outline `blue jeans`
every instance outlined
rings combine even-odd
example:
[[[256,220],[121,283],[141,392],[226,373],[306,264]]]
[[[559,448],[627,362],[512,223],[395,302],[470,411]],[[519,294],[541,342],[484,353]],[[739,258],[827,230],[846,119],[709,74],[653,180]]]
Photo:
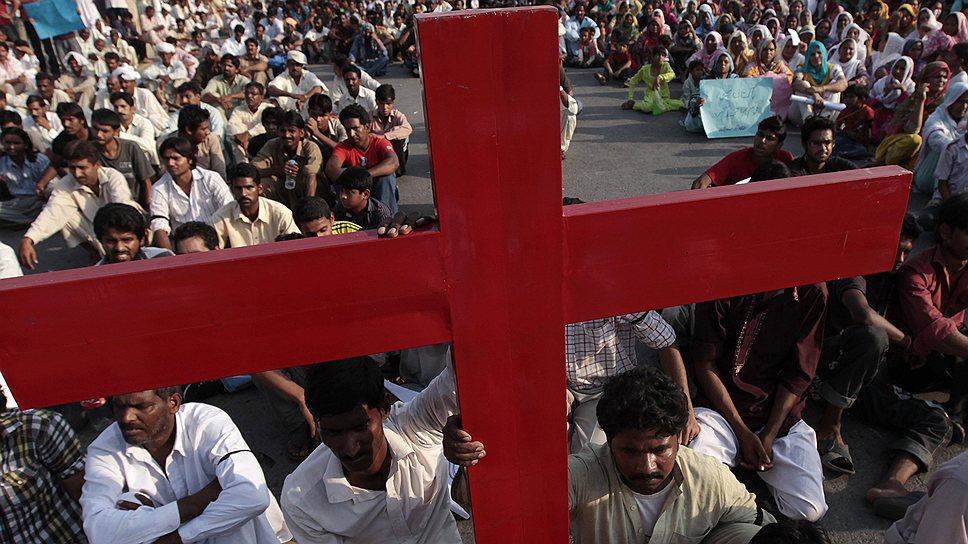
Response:
[[[396,175],[392,173],[388,175],[373,178],[373,183],[372,196],[383,203],[389,208],[391,213],[394,214],[398,211],[397,202],[397,196],[398,194],[396,182]]]
[[[373,77],[379,77],[386,74],[389,61],[387,57],[384,56],[373,60],[365,61],[360,63],[360,67]]]

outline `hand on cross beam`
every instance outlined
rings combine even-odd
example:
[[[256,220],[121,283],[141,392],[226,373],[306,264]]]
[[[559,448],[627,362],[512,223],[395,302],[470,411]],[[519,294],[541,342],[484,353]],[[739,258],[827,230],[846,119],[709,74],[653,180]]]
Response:
[[[443,430],[443,452],[447,460],[459,466],[468,467],[476,465],[486,454],[483,443],[473,440],[470,434],[462,430],[461,416],[457,414],[449,417]]]
[[[423,228],[431,226],[436,222],[436,217],[415,215],[409,216],[404,212],[397,212],[392,220],[381,223],[376,231],[380,237],[393,238],[399,235],[405,235],[410,233],[415,228]]]

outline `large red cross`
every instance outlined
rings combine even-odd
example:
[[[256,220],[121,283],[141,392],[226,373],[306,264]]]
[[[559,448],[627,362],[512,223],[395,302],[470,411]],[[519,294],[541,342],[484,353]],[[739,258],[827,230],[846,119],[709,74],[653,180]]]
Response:
[[[418,16],[425,104],[440,229],[391,240],[375,240],[371,232],[289,242],[160,260],[43,274],[0,282],[4,320],[0,332],[0,367],[21,406],[35,407],[225,376],[452,341],[465,426],[488,445],[489,459],[471,474],[477,543],[566,543],[568,537],[566,447],[563,402],[565,388],[563,327],[566,323],[885,270],[892,265],[911,174],[896,167],[562,207],[556,14],[550,7]]]

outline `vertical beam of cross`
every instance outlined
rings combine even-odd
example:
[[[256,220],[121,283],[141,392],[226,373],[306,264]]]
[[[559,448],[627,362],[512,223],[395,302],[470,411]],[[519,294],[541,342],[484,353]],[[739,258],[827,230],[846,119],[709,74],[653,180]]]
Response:
[[[450,303],[459,390],[474,399],[461,405],[464,421],[488,447],[488,469],[470,472],[477,543],[565,543],[568,537],[563,346],[561,177],[556,12],[548,7],[518,9],[420,17],[417,24],[429,140],[447,276],[451,286]]]

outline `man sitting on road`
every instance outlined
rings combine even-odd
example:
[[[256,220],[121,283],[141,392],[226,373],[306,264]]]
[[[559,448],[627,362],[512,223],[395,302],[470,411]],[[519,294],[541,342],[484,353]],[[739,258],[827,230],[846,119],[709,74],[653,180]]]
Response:
[[[712,186],[719,186],[735,184],[750,178],[757,167],[772,160],[778,160],[785,163],[790,163],[793,159],[792,154],[782,149],[786,134],[786,129],[782,120],[774,116],[763,120],[759,123],[752,147],[742,149],[729,154],[714,165],[693,182],[692,189],[700,189]]]

